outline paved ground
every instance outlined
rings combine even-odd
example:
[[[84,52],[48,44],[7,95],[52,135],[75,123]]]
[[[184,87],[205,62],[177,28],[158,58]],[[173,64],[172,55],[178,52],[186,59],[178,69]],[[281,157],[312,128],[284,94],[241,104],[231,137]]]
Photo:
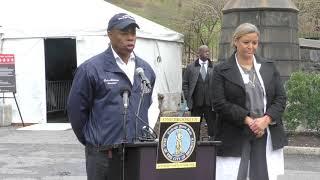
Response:
[[[84,154],[83,147],[77,141],[72,131],[73,130],[59,131],[18,131],[13,127],[0,127],[0,180],[86,180]],[[285,175],[279,178],[279,180],[311,180],[320,179],[320,155],[318,154],[309,155],[295,154],[289,153],[291,154],[285,154]]]
[[[298,154],[300,155],[294,154],[285,154],[285,175],[279,178],[279,180],[313,180],[320,179],[320,156],[318,155],[304,155]]]
[[[71,130],[63,131],[18,131],[11,127],[6,129],[2,127],[0,130],[0,180],[72,180],[80,180],[85,179],[85,166],[83,146],[78,143]]]

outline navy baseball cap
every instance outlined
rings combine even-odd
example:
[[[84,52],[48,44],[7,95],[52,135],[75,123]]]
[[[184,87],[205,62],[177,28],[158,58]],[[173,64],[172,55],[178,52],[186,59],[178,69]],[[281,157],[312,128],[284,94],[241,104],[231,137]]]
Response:
[[[115,14],[109,21],[107,30],[109,31],[113,28],[119,29],[121,30],[132,24],[136,26],[138,28],[140,28],[133,17],[125,13],[118,13],[120,14]]]

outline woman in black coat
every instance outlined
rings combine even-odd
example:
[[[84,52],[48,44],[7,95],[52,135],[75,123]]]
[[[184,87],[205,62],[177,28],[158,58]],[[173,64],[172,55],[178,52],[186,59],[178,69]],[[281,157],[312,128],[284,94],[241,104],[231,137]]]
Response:
[[[216,139],[222,141],[222,146],[218,147],[217,168],[217,179],[240,180],[249,178],[251,180],[276,180],[278,174],[284,174],[283,151],[283,146],[287,145],[287,140],[285,134],[281,117],[285,108],[286,100],[285,92],[281,82],[279,73],[274,65],[271,61],[261,58],[255,55],[259,42],[260,33],[255,25],[248,23],[244,23],[237,27],[234,33],[232,43],[235,49],[235,51],[229,59],[215,67],[213,85],[213,102],[214,108],[218,113],[218,131]]]

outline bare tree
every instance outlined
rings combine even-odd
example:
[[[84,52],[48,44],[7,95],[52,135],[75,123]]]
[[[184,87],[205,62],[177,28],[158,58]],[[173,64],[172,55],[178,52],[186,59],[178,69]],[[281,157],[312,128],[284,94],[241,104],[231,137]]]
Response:
[[[182,30],[186,37],[185,40],[185,44],[189,52],[187,53],[195,55],[199,46],[203,44],[207,45],[212,48],[218,44],[217,37],[220,32],[220,27],[222,16],[222,9],[224,5],[227,0],[193,0],[191,1],[185,1],[183,6],[188,6],[191,10],[188,15],[188,17],[181,21]]]
[[[212,49],[215,58],[218,50],[218,40],[220,32],[220,27],[222,15],[222,9],[227,0],[143,0],[145,1],[137,0],[108,0],[134,12],[140,9],[140,14],[143,11],[142,15],[159,23],[180,32],[185,35],[185,47],[187,55],[187,59],[194,58],[189,55],[195,55],[199,45],[206,44]],[[130,6],[126,5],[130,4]]]
[[[316,32],[316,31],[320,32],[320,1],[318,0],[293,0],[293,1],[299,10],[299,21],[298,19],[299,25],[299,31],[302,32]]]

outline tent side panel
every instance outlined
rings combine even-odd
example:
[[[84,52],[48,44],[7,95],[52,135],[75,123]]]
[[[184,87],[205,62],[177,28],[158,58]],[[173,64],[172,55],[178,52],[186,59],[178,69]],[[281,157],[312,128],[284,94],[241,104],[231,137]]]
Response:
[[[3,53],[14,54],[15,58],[16,83],[17,89],[16,97],[23,119],[25,123],[42,123],[46,122],[46,103],[45,80],[45,69],[44,46],[44,42],[42,38],[35,38],[33,39],[5,39],[3,47]],[[14,99],[6,99],[6,104],[12,104],[13,114],[13,123],[21,123],[20,117]],[[8,93],[8,96],[12,96],[12,94]]]
[[[77,64],[78,66],[86,60],[98,54],[103,52],[107,49],[109,41],[108,37],[106,36],[80,36],[76,38],[77,42]]]
[[[180,100],[180,96],[182,91],[182,71],[181,67],[182,61],[182,50],[183,48],[182,43],[165,41],[161,41],[149,39],[143,39],[139,38],[136,44],[135,53],[140,57],[147,61],[151,65],[155,72],[157,76],[157,87],[158,93],[165,95],[164,100],[162,106],[162,110],[169,111],[177,111],[179,107]]]

